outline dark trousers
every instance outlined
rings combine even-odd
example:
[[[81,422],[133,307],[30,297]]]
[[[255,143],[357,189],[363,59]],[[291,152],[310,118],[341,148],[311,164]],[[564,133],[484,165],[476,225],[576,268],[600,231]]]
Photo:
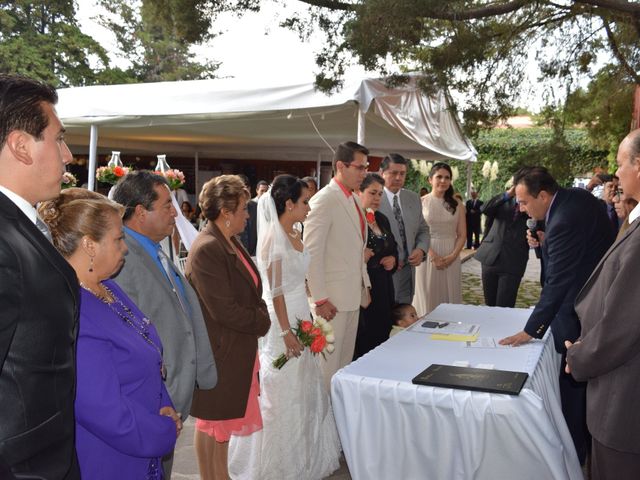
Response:
[[[562,411],[573,441],[580,464],[584,465],[587,453],[591,448],[591,436],[588,430],[586,422],[586,392],[587,382],[576,382],[570,374],[566,374],[564,370],[566,363],[566,352],[562,354],[561,371],[559,377],[559,381]]]
[[[481,226],[478,222],[477,224],[473,223],[467,223],[467,242],[466,246],[469,250],[472,246],[477,249],[480,244],[480,238]]]
[[[172,452],[162,457],[162,462],[163,476],[164,480],[169,480],[171,479],[171,475],[174,458],[174,451],[173,450]]]
[[[631,453],[617,451],[603,445],[593,438],[592,443],[591,473],[590,480],[634,480],[640,477],[640,455]]]
[[[521,280],[521,276],[519,276],[503,272],[497,267],[481,265],[482,272],[481,276],[485,303],[488,306],[508,307],[513,308],[515,305],[518,291]]]

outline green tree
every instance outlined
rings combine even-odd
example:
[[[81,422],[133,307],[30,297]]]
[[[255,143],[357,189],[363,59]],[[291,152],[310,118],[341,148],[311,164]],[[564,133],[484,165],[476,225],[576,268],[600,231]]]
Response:
[[[609,149],[610,171],[615,169],[615,155],[617,147],[629,131],[632,112],[635,85],[624,80],[620,71],[609,66],[601,70],[585,89],[579,89],[569,95],[566,102],[565,111],[567,120],[572,123],[585,125],[589,133],[589,137],[593,145],[601,149]]]
[[[114,33],[122,57],[131,64],[126,73],[129,81],[150,82],[213,78],[218,65],[215,61],[201,63],[195,60],[195,56],[190,50],[192,44],[211,38],[207,29],[210,23],[205,14],[197,8],[196,2],[184,0],[133,3],[126,0],[101,0],[100,4],[107,13],[100,16],[100,23]]]
[[[75,18],[75,6],[73,1],[17,0],[17,1],[0,1],[0,71],[6,73],[18,73],[45,81],[59,87],[94,84],[100,80],[102,74],[109,76],[108,60],[105,50],[89,36],[82,33]]]
[[[569,86],[571,92],[579,80],[593,76],[602,64],[602,58],[610,59],[610,66],[625,83],[640,83],[640,3],[623,0],[443,0],[299,0],[310,7],[309,12],[289,19],[283,24],[305,36],[315,29],[325,31],[327,42],[315,58],[320,69],[316,81],[320,88],[327,90],[340,87],[347,62],[354,58],[363,66],[382,75],[389,73],[388,64],[402,72],[417,71],[425,75],[424,90],[445,87],[465,98],[459,105],[467,133],[474,134],[481,126],[491,126],[499,119],[511,115],[521,94],[530,87],[525,83],[527,67],[533,59],[539,63],[542,81],[554,79],[557,84]],[[258,0],[235,2],[227,0],[146,0],[148,4],[163,6],[168,16],[175,10],[165,6],[188,2],[212,19],[218,11],[231,8],[241,12],[248,7],[255,8]],[[197,37],[206,33],[210,24],[191,22],[191,35]],[[402,77],[396,75],[393,81],[403,81]]]

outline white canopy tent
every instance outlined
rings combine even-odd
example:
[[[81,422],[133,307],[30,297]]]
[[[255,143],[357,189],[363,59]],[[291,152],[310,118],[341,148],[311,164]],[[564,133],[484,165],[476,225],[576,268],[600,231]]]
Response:
[[[165,153],[171,156],[190,154],[198,158],[313,161],[318,163],[331,160],[333,147],[344,141],[355,140],[369,148],[372,155],[383,156],[390,152],[397,152],[408,158],[431,160],[448,158],[475,162],[476,151],[463,133],[444,92],[430,98],[425,96],[416,85],[416,76],[408,84],[395,88],[387,88],[381,79],[359,79],[346,83],[339,93],[328,95],[316,90],[312,84],[284,86],[240,88],[238,80],[230,79],[170,82],[70,88],[59,90],[58,113],[67,130],[67,143],[74,148],[89,146],[89,188],[94,189],[97,148],[133,154]]]

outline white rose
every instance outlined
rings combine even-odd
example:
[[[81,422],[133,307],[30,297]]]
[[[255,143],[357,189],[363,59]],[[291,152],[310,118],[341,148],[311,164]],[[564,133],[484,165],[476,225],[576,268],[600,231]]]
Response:
[[[331,344],[335,342],[335,337],[333,333],[328,333],[330,334],[327,334],[325,338],[326,338],[327,343]]]
[[[490,176],[491,170],[491,166],[492,168],[491,162],[487,160],[487,161],[484,162],[481,173],[484,178],[488,178]]]
[[[334,352],[335,348],[333,344],[329,343],[328,343],[325,348],[326,352],[330,354]]]

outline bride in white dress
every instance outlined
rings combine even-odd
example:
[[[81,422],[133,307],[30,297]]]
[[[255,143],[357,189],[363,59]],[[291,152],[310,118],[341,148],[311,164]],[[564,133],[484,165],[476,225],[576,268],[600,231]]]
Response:
[[[249,436],[231,438],[229,449],[229,473],[233,479],[262,480],[315,480],[328,476],[339,467],[340,444],[328,396],[324,388],[319,363],[320,359],[302,346],[290,327],[297,327],[298,319],[311,319],[305,287],[305,277],[309,262],[309,255],[304,249],[298,230],[293,225],[304,220],[308,214],[310,193],[304,182],[290,175],[281,175],[275,178],[270,191],[261,197],[258,207],[258,241],[256,253],[264,290],[263,296],[268,306],[272,324],[260,347],[260,404],[263,421],[263,429]],[[273,361],[283,353],[290,358],[280,371],[273,366]]]

